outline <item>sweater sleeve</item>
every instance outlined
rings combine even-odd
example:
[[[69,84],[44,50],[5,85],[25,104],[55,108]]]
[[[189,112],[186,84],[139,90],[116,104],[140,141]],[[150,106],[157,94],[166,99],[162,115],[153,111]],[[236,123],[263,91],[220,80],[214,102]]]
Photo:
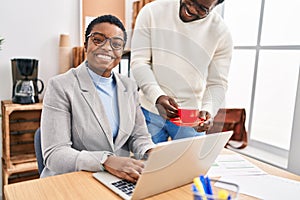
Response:
[[[204,94],[202,104],[202,110],[205,110],[211,113],[212,117],[214,117],[224,102],[226,93],[228,86],[228,76],[231,60],[232,54],[233,44],[230,32],[227,31],[220,37],[218,46],[211,62],[209,66],[208,73],[206,88]]]
[[[150,7],[147,3],[141,10],[136,20],[135,28],[133,33],[131,47],[131,65],[132,73],[137,84],[144,94],[149,101],[154,105],[158,97],[162,95],[166,95],[164,91],[160,87],[158,83],[152,70],[152,61],[151,63],[152,58],[151,37],[151,12]]]

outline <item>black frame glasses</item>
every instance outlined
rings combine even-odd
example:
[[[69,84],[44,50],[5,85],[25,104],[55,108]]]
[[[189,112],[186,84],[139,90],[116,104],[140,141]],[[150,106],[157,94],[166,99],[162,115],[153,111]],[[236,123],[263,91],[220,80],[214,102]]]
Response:
[[[88,35],[87,38],[91,38],[92,42],[97,46],[102,46],[106,43],[108,39],[113,50],[118,50],[123,49],[125,45],[125,41],[122,38],[118,37],[112,37],[110,38],[105,35],[105,34],[98,32],[93,32]]]

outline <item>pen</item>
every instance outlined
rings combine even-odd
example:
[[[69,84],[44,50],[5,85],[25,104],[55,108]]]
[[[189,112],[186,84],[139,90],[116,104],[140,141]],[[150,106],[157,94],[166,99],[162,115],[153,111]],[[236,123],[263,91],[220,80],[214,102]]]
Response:
[[[206,177],[205,178],[206,186],[207,190],[207,194],[208,194],[212,195],[213,193],[211,185],[211,182],[208,176]]]
[[[194,194],[194,200],[202,200],[202,199],[201,195],[200,197],[198,191],[195,185],[196,184],[192,184],[192,190]]]
[[[204,190],[203,185],[202,185],[199,177],[195,177],[197,178],[193,178],[195,179],[193,180],[196,187],[198,191],[203,198],[203,200],[207,200],[206,195]]]
[[[228,193],[229,192],[223,189],[221,189],[220,191],[219,189],[218,195],[218,199],[223,200],[228,200],[228,198],[231,199],[231,198]]]
[[[192,190],[195,194],[195,191],[197,194],[198,191],[195,185],[196,184],[192,184]]]
[[[205,194],[209,194],[207,188],[207,184],[205,179],[203,175],[202,175],[199,177],[203,187]]]

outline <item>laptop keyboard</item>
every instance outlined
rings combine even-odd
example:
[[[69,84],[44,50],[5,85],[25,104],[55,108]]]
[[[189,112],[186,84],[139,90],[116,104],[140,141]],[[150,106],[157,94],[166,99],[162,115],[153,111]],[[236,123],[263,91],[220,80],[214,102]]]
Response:
[[[131,196],[135,187],[135,183],[130,182],[126,180],[119,180],[121,181],[112,182],[111,184],[113,185],[120,190],[125,193],[129,196]]]

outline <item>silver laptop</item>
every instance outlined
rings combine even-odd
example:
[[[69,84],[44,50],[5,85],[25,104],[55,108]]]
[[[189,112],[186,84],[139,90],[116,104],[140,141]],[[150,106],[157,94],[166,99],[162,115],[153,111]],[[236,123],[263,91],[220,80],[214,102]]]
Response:
[[[194,177],[201,175],[205,175],[233,133],[231,130],[227,132],[224,132],[176,140],[160,143],[153,149],[148,159],[145,163],[145,167],[139,179],[136,184],[129,183],[126,181],[122,180],[107,172],[101,172],[93,173],[93,176],[102,183],[124,199],[141,199],[163,192],[179,187],[192,182]]]

